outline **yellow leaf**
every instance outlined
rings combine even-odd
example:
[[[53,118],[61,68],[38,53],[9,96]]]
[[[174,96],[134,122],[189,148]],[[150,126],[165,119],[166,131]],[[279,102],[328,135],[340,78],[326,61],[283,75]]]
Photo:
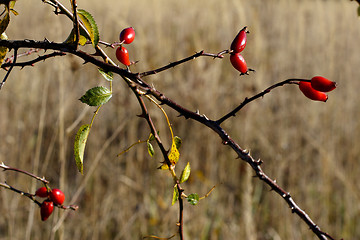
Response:
[[[86,32],[84,30],[80,29],[79,42],[80,45],[84,46],[86,44],[87,40],[85,36],[86,36]],[[70,34],[66,40],[63,42],[66,43],[71,44],[75,42],[75,38],[76,38],[75,34],[75,30],[73,28]]]
[[[180,155],[180,154],[177,148],[177,144],[175,140],[175,138],[172,139],[172,144],[170,152],[168,156],[169,159],[172,164],[174,165],[178,162]]]
[[[5,58],[8,51],[8,48],[4,47],[0,47],[0,65],[1,65]],[[8,38],[6,34],[5,33],[5,32],[1,34],[0,39],[3,40],[7,40]]]
[[[182,145],[181,144],[181,139],[179,145],[179,140],[180,138],[175,136],[172,140],[172,144],[169,155],[168,154],[169,161],[170,161],[172,165],[174,165],[178,162],[180,155],[179,151],[178,150],[178,146]],[[158,169],[164,170],[169,169],[168,165],[164,162]]]
[[[165,170],[169,169],[168,165],[165,163],[164,163],[157,169]]]
[[[5,31],[9,24],[10,20],[10,15],[8,10],[5,15],[0,21],[0,33],[3,33]]]

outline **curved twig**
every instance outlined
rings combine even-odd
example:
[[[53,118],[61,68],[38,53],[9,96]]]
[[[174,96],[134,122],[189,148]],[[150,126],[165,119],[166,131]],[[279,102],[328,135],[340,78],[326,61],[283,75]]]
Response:
[[[6,165],[2,162],[0,164],[0,168],[1,168],[5,171],[13,171],[21,173],[29,176],[44,183],[44,184],[48,184],[50,182],[43,177],[40,177],[33,174],[29,172],[19,169],[11,167],[10,167]]]
[[[231,117],[235,116],[237,112],[239,112],[244,106],[253,101],[259,98],[264,96],[266,94],[270,93],[271,90],[278,87],[282,86],[286,84],[298,84],[299,81],[309,81],[311,80],[297,79],[293,78],[295,79],[288,79],[281,82],[275,84],[267,88],[261,92],[249,98],[246,97],[242,103],[237,107],[233,110],[216,121],[216,123],[220,125],[226,120]]]
[[[202,56],[206,56],[216,58],[223,58],[223,57],[220,53],[218,54],[205,53],[203,50],[199,52],[194,54],[191,56],[185,58],[178,61],[173,62],[167,65],[154,70],[149,71],[145,72],[139,73],[139,78],[151,75],[156,74],[158,73],[174,67],[181,64]]]
[[[22,67],[28,66],[32,66],[36,63],[41,61],[45,61],[46,59],[51,58],[57,56],[62,56],[67,55],[63,52],[54,52],[52,53],[40,56],[32,60],[23,62],[16,62],[12,63],[10,62],[6,62],[0,66],[4,69],[10,66],[14,66],[24,68]]]

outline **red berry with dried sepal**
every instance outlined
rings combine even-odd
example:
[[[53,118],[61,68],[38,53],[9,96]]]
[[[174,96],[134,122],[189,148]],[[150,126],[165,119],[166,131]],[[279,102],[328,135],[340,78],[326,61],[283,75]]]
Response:
[[[50,215],[52,214],[54,207],[53,202],[48,200],[45,200],[41,205],[40,209],[41,219],[43,221],[47,220]]]
[[[39,197],[44,198],[48,197],[48,191],[46,187],[40,187],[40,188],[36,190],[35,195]]]
[[[299,87],[303,94],[310,99],[316,101],[321,101],[326,102],[328,98],[327,94],[323,93],[325,92],[318,91],[316,90],[312,87],[310,82],[300,81],[299,83]]]
[[[121,33],[120,34],[119,38],[121,43],[128,44],[129,44],[134,41],[135,36],[135,32],[134,28],[131,27],[123,29]]]
[[[65,199],[65,195],[61,190],[57,189],[52,189],[52,190],[49,195],[50,199],[57,205],[62,205]]]
[[[336,82],[331,81],[328,79],[321,76],[316,76],[311,79],[311,84],[312,88],[313,88],[318,91],[324,92],[328,92],[334,90],[336,87]]]
[[[122,46],[119,46],[116,50],[116,57],[118,60],[119,61],[123,64],[127,66],[129,66],[131,64],[129,58],[129,54],[126,48]]]
[[[243,57],[240,53],[230,54],[230,60],[233,67],[241,73],[243,74],[247,74],[248,72],[248,68],[244,58]]]
[[[246,46],[247,40],[247,34],[248,32],[247,27],[244,27],[237,35],[234,39],[232,43],[231,42],[230,50],[231,50],[236,53],[243,51]]]

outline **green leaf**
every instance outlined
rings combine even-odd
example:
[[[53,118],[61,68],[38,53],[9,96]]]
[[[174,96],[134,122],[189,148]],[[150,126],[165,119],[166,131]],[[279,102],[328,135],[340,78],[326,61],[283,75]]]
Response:
[[[78,15],[88,32],[89,32],[90,36],[89,36],[93,46],[95,47],[98,45],[99,39],[99,33],[97,25],[94,19],[91,14],[86,11],[82,9],[78,9]]]
[[[104,78],[108,81],[112,81],[113,79],[113,73],[111,72],[105,72],[103,69],[99,68],[98,70]]]
[[[188,202],[192,205],[197,205],[198,201],[199,203],[199,198],[198,194],[194,193],[192,194],[190,194],[187,198]]]
[[[180,181],[180,183],[182,183],[188,180],[188,179],[190,175],[191,170],[190,165],[190,163],[188,162],[181,174]]]
[[[182,142],[181,138],[177,136],[175,136],[174,139],[175,144],[177,149],[179,150],[181,146]]]
[[[10,21],[10,15],[8,9],[5,15],[0,21],[0,34],[2,34],[6,29],[7,28]]]
[[[90,128],[89,124],[87,124],[81,126],[76,135],[74,145],[74,155],[77,167],[80,173],[83,174],[83,159],[86,143],[89,133]]]
[[[105,87],[99,86],[97,87],[92,88],[85,93],[79,100],[84,103],[90,106],[98,106],[104,104],[109,101],[112,96],[112,94],[110,90]]]
[[[147,142],[147,146],[148,152],[151,157],[153,157],[155,153],[154,150],[153,146],[152,145],[148,140]]]
[[[174,188],[172,201],[172,205],[174,205],[176,201],[177,201],[179,197],[179,193],[176,185],[175,184]]]
[[[5,58],[8,51],[8,48],[4,47],[0,47],[0,65],[1,65]],[[5,32],[1,34],[0,39],[3,40],[7,40],[8,38],[6,34],[5,33]]]

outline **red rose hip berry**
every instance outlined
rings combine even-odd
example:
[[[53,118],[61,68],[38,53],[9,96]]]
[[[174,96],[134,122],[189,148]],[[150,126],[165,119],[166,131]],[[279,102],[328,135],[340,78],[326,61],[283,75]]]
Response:
[[[248,72],[248,68],[244,58],[243,57],[240,53],[230,54],[230,60],[233,67],[241,73],[243,74],[247,74]]]
[[[237,35],[234,39],[232,43],[231,44],[230,48],[233,52],[238,53],[242,51],[243,51],[246,46],[247,41],[247,37],[246,35],[248,32],[247,27],[244,27]]]
[[[50,199],[57,205],[62,205],[65,199],[65,195],[64,194],[61,190],[57,189],[52,189],[52,190],[49,195]]]
[[[129,66],[130,65],[129,54],[126,48],[122,46],[121,46],[116,49],[116,57],[118,60],[119,61],[123,64],[127,66]]]
[[[36,190],[35,195],[39,197],[45,198],[48,197],[48,192],[46,187],[40,187],[40,188]]]
[[[325,92],[318,91],[316,90],[312,87],[310,82],[306,82],[302,81],[299,83],[299,87],[303,94],[310,99],[316,101],[321,101],[326,102],[328,98],[327,94],[323,93]]]
[[[43,221],[47,220],[50,215],[52,214],[54,206],[52,201],[46,200],[41,204],[40,210],[41,220]]]
[[[336,82],[331,81],[323,77],[319,76],[316,76],[311,79],[311,84],[312,88],[313,88],[318,91],[324,92],[328,92],[334,90],[336,87]]]
[[[135,36],[135,32],[134,28],[131,27],[123,29],[121,33],[120,34],[120,38],[119,36],[120,42],[121,42],[125,44],[129,44],[134,41]]]

